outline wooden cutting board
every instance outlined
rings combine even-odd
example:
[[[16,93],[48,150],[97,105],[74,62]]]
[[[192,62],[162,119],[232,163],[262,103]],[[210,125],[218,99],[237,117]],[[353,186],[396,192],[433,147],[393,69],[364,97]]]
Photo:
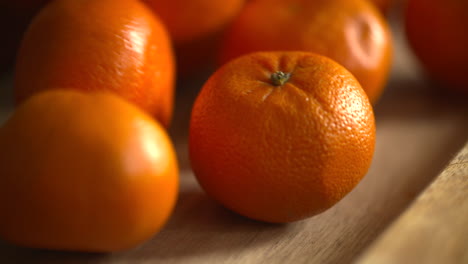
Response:
[[[378,239],[364,254],[357,263],[366,264],[417,263],[468,263],[468,143],[434,181],[413,203]]]
[[[188,120],[192,103],[203,82],[203,76],[198,80],[182,80],[178,86],[175,118],[170,132],[177,149],[181,173],[180,195],[173,215],[163,230],[147,243],[129,251],[111,254],[90,254],[48,251],[20,248],[0,241],[0,263],[204,263],[348,263],[356,261],[362,263],[468,263],[467,148],[452,160],[468,138],[468,107],[467,98],[443,92],[434,88],[424,77],[407,47],[400,30],[400,25],[394,24],[396,46],[394,66],[388,87],[375,109],[377,124],[377,142],[375,156],[370,170],[362,182],[344,199],[328,211],[306,220],[284,225],[265,224],[244,218],[225,209],[206,196],[197,183],[190,168],[187,152]],[[0,86],[0,122],[4,121],[11,110],[11,74],[5,76]]]

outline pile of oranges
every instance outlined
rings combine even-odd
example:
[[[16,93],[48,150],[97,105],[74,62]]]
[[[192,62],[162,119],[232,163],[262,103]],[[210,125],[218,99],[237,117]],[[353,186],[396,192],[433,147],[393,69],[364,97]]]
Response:
[[[377,103],[388,79],[393,49],[391,33],[385,15],[392,1],[348,0],[171,0],[55,0],[41,2],[42,7],[24,33],[16,58],[14,89],[17,108],[0,130],[0,238],[21,246],[61,250],[108,252],[129,249],[151,238],[161,229],[169,218],[177,200],[178,188],[178,165],[173,143],[166,131],[172,119],[176,75],[180,78],[194,74],[213,63],[217,69],[206,82],[194,103],[188,132],[190,161],[195,176],[208,195],[233,211],[256,220],[275,223],[285,223],[308,218],[330,208],[348,194],[366,174],[373,157],[375,141],[375,125],[373,105]],[[468,26],[464,17],[468,12],[467,1],[409,0],[407,28],[408,38],[427,69],[441,83],[466,90],[467,56],[468,37],[462,31]],[[435,10],[440,19],[449,18],[450,31],[426,14]],[[451,50],[443,49],[444,55],[432,54],[450,38]],[[432,28],[423,26],[426,20],[431,20]],[[24,0],[17,5],[36,5]]]

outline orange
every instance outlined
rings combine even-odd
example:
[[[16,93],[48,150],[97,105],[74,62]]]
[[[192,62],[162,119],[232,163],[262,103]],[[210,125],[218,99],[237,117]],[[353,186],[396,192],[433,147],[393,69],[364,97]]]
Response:
[[[174,81],[174,62],[170,40],[164,27],[145,5],[135,0],[62,0],[53,1],[44,8],[33,21],[25,35],[18,55],[15,78],[15,95],[19,102],[39,91],[61,87],[86,91],[95,91],[102,90],[114,92],[145,110],[167,127],[172,116]]]
[[[319,213],[334,205],[353,189],[366,173],[371,163],[375,141],[375,125],[372,107],[359,83],[346,69],[328,58],[311,53],[301,52],[260,52],[243,56],[226,64],[213,74],[203,87],[194,104],[190,120],[189,151],[192,168],[200,184],[209,195],[228,208],[242,215],[262,221],[280,223],[300,220]]]
[[[175,204],[178,188],[178,168],[173,146],[163,127],[158,124],[148,115],[136,107],[113,94],[97,93],[86,94],[68,89],[41,92],[26,100],[0,130],[0,238],[21,246],[49,249],[104,252],[128,249],[151,238],[167,220]]]
[[[175,44],[180,44],[200,39],[213,34],[222,28],[234,18],[243,6],[244,0],[193,0],[189,1],[183,0],[143,0],[161,19],[166,26]]]
[[[449,0],[445,1],[433,0],[408,0],[406,11],[406,35],[412,50],[429,74],[437,81],[448,88],[468,92],[468,49],[468,1],[464,0]]]
[[[392,48],[391,34],[388,25],[378,10],[368,0],[258,0],[248,2],[240,14],[232,24],[226,35],[220,54],[220,59],[222,63],[246,53],[257,51],[278,51],[293,50],[310,51],[330,57],[348,69],[358,80],[372,102],[376,102],[382,92],[387,80],[391,64]]]
[[[184,0],[143,0],[147,5],[159,16],[166,26],[173,41],[177,59],[177,69],[179,74],[185,77],[196,74],[203,70],[208,68],[214,64],[216,54],[219,44],[219,36],[225,28],[239,12],[243,5],[245,0],[192,0],[188,1]]]

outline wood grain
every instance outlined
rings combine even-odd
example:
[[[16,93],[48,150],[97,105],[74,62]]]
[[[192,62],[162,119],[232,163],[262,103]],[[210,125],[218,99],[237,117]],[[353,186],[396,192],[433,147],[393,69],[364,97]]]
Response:
[[[187,134],[191,105],[206,76],[189,80],[181,80],[178,86],[175,118],[170,132],[176,146],[180,164],[181,178],[180,195],[173,215],[163,230],[152,239],[139,247],[128,251],[112,254],[90,254],[48,251],[20,248],[0,241],[0,263],[204,263],[348,263],[355,260],[413,201],[440,172],[467,140],[468,130],[467,100],[434,88],[423,75],[407,49],[400,35],[396,34],[395,63],[390,81],[383,97],[375,109],[377,124],[377,143],[373,164],[363,181],[347,196],[330,210],[306,220],[285,225],[272,225],[249,220],[226,210],[206,196],[197,183],[191,170],[187,152]],[[0,85],[0,122],[11,112],[11,74]]]
[[[418,198],[412,205],[372,246],[357,263],[362,264],[383,264],[398,263],[402,264],[423,263],[432,264],[468,263],[468,143],[464,148],[427,189]]]

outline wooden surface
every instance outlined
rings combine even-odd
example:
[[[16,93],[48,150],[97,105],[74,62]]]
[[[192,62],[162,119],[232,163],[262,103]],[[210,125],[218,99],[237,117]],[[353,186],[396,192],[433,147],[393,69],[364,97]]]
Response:
[[[204,194],[196,182],[190,168],[187,152],[187,129],[191,105],[198,90],[202,84],[202,80],[186,80],[179,83],[175,118],[170,131],[179,155],[181,184],[179,200],[171,218],[163,230],[148,242],[133,250],[112,254],[91,254],[59,252],[18,248],[0,241],[0,263],[196,263],[348,263],[356,260],[414,200],[431,182],[448,163],[467,140],[468,130],[467,99],[463,97],[446,93],[434,88],[421,74],[400,34],[396,34],[396,46],[394,67],[390,81],[383,97],[375,108],[377,124],[377,142],[375,155],[370,171],[356,189],[330,210],[306,220],[286,225],[275,225],[256,222],[237,215],[221,207]],[[3,121],[11,110],[11,80],[7,77],[0,89],[2,94],[0,114]],[[382,251],[383,239],[372,250]],[[449,205],[456,209],[460,204],[454,203]],[[435,253],[427,250],[428,258]],[[433,214],[445,214],[443,210]],[[403,250],[397,254],[409,254]],[[453,215],[447,215],[447,222]]]
[[[436,179],[416,200],[394,224],[377,240],[357,263],[362,264],[391,264],[396,263],[403,264],[424,263],[428,264],[449,263],[468,263],[468,143],[450,164]]]

